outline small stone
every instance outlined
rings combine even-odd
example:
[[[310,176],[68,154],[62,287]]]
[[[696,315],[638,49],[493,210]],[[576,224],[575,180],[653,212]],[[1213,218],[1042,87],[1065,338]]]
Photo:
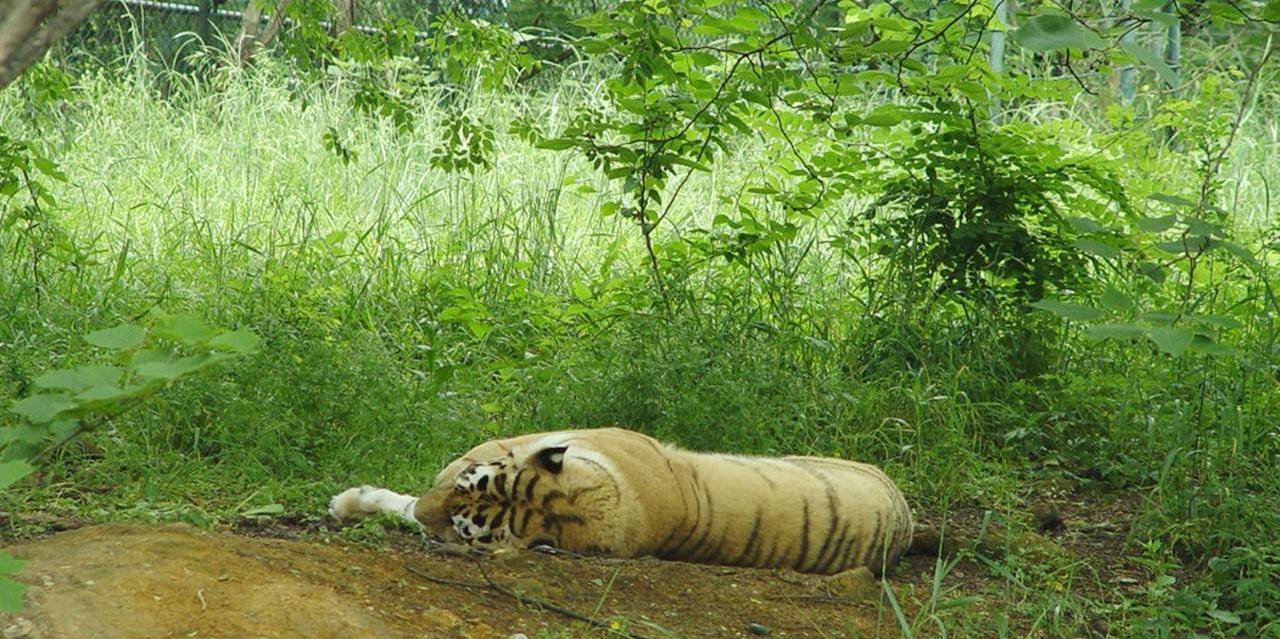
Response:
[[[516,633],[507,637],[507,639],[528,639],[526,635],[522,633]]]
[[[34,630],[34,624],[30,621],[22,617],[14,618],[14,623],[4,628],[3,633],[4,639],[21,639],[30,636]]]
[[[871,598],[879,593],[879,582],[866,567],[860,567],[842,572],[827,578],[828,586],[837,594],[859,600]]]
[[[756,635],[763,636],[767,636],[771,634],[771,629],[768,627],[758,623],[752,623],[747,626],[748,631]]]

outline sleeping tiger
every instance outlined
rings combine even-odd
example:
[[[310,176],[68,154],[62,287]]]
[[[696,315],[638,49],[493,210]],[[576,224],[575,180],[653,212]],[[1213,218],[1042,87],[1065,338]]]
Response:
[[[343,521],[383,512],[420,524],[433,537],[491,549],[548,547],[577,553],[626,558],[644,556],[721,565],[793,569],[802,572],[829,574],[863,566],[878,574],[892,566],[911,543],[913,518],[901,492],[883,472],[871,465],[820,457],[759,457],[697,453],[664,444],[643,434],[615,428],[533,434],[483,443],[448,465],[436,478],[434,487],[417,498],[367,486],[348,489],[331,499],[330,514]]]

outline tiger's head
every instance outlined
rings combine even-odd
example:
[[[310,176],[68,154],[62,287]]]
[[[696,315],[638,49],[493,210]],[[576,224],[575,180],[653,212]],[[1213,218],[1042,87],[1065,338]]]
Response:
[[[496,459],[471,463],[458,474],[443,504],[454,531],[466,544],[489,548],[508,547],[531,548],[541,546],[603,552],[608,549],[584,549],[574,542],[596,518],[593,513],[607,513],[620,497],[617,483],[607,459],[592,451],[558,444],[523,450],[517,448]]]

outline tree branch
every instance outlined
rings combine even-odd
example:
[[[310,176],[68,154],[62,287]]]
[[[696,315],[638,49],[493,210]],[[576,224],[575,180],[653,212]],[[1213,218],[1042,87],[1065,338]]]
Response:
[[[3,10],[0,20],[0,89],[10,84],[25,70],[40,60],[52,46],[82,22],[96,6],[100,0],[14,0],[0,6]]]

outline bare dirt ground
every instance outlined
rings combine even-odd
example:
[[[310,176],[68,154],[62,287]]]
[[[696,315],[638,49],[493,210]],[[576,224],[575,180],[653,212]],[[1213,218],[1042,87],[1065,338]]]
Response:
[[[246,522],[226,532],[206,532],[182,525],[108,524],[79,528],[12,545],[5,550],[29,561],[19,578],[30,585],[22,614],[0,616],[4,639],[157,638],[501,638],[522,634],[532,639],[544,630],[566,632],[562,637],[609,636],[672,637],[899,637],[898,622],[880,584],[865,573],[828,578],[777,571],[720,568],[650,560],[629,561],[573,558],[525,553],[483,560],[426,551],[416,536],[393,534],[384,548],[315,541],[314,524],[276,520],[255,525]],[[1029,543],[1089,560],[1107,583],[1138,581],[1141,576],[1122,555],[1127,512],[1122,501],[1091,510],[1099,517],[1075,518],[1074,511],[1091,506],[1064,502],[1062,526]],[[911,556],[888,582],[909,620],[921,609],[936,559]],[[996,582],[971,562],[963,562],[946,577],[945,588],[959,595],[978,594]],[[957,513],[956,520],[972,526],[977,513]],[[574,612],[604,627],[596,629],[567,615]]]

